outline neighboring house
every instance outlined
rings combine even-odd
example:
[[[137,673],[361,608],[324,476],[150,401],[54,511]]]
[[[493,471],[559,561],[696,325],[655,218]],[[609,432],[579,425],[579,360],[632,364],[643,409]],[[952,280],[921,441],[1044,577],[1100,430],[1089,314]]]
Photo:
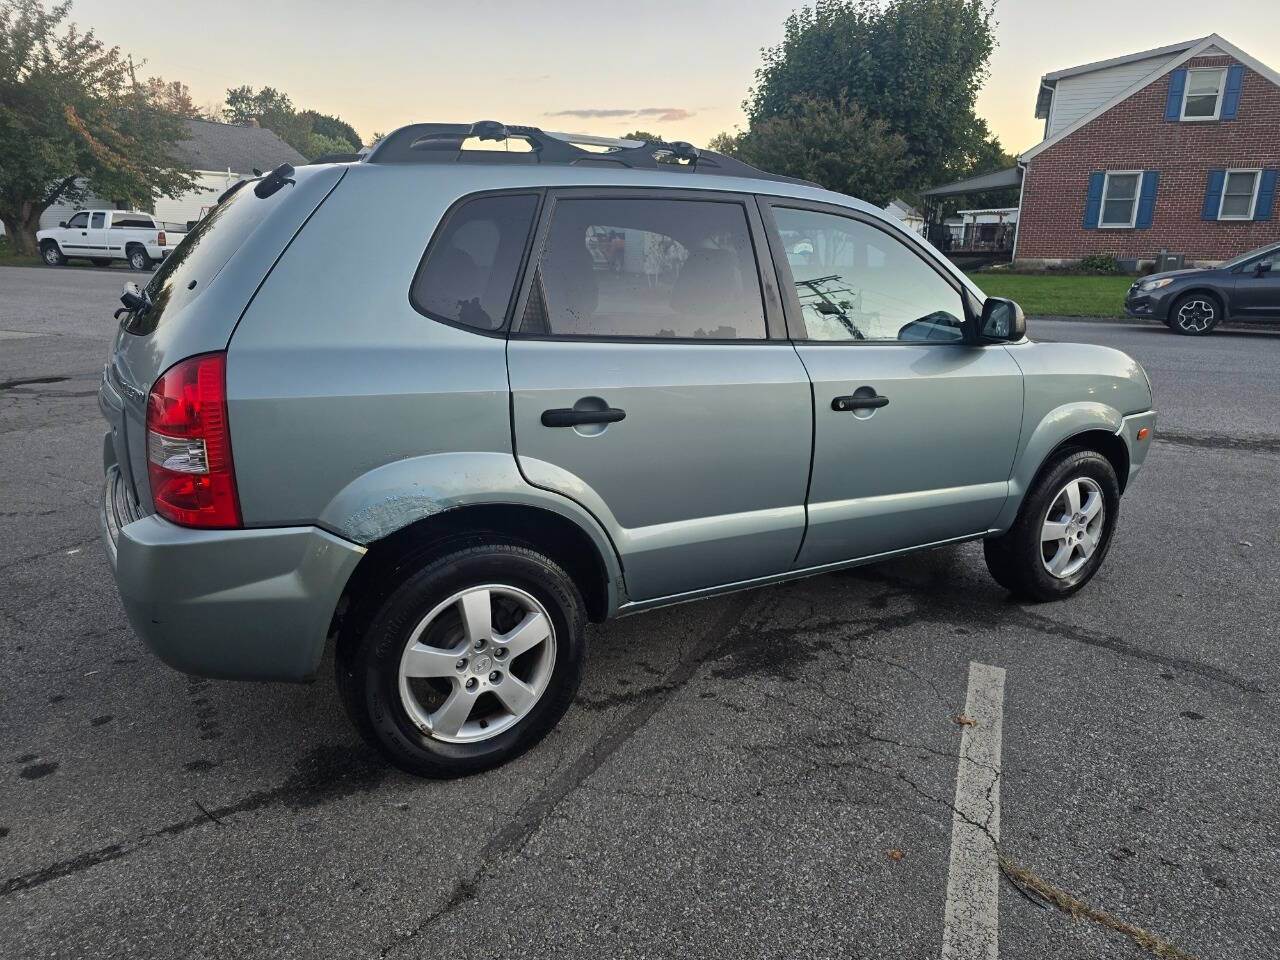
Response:
[[[301,165],[308,161],[272,131],[256,126],[243,126],[198,120],[187,120],[189,137],[175,145],[172,155],[195,171],[198,187],[177,198],[158,197],[151,211],[159,220],[185,222],[199,219],[204,208],[212,205],[223,191],[243,177],[251,176],[254,168],[267,172],[282,163]],[[131,205],[99,197],[91,191],[81,202],[59,203],[48,207],[40,219],[40,229],[55,227],[62,221],[68,220],[78,208],[132,209]]]
[[[1280,74],[1215,34],[1204,38],[1044,75],[1035,114],[1045,120],[1045,140],[1018,157],[1023,174],[1015,259],[1026,266],[1066,265],[1092,253],[1153,262],[1161,250],[1184,254],[1189,263],[1215,263],[1280,237],[1280,214],[1274,201],[1280,158]]]
[[[922,236],[926,236],[926,222],[924,216],[913,206],[900,198],[894,198],[882,209],[887,213],[899,219],[908,230]]]

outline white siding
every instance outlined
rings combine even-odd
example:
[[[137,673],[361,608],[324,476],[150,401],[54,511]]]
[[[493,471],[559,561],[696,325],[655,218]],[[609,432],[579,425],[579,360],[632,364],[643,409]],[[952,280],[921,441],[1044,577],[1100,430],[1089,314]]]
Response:
[[[202,208],[213,205],[221,193],[241,178],[240,174],[229,172],[196,171],[198,188],[176,198],[161,197],[155,201],[154,214],[157,219],[182,223],[199,219]]]
[[[1109,101],[1135,83],[1153,72],[1171,58],[1163,56],[1097,70],[1061,79],[1057,82],[1046,130],[1047,139]]]

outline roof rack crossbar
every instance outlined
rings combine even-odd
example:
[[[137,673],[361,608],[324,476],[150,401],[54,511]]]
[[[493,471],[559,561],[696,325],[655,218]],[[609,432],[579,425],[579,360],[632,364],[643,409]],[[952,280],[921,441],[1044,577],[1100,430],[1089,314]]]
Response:
[[[423,123],[406,125],[385,136],[363,159],[368,163],[442,163],[471,161],[579,165],[622,165],[630,168],[746,177],[787,182],[804,182],[767,173],[726,155],[697,148],[686,142],[654,140],[640,142],[583,136],[575,140],[574,135],[550,133],[533,126],[506,125],[496,121],[480,121],[471,124]],[[466,140],[500,143],[513,139],[524,140],[530,151],[511,152],[503,148],[463,150]],[[603,152],[581,148],[578,143],[607,148]]]

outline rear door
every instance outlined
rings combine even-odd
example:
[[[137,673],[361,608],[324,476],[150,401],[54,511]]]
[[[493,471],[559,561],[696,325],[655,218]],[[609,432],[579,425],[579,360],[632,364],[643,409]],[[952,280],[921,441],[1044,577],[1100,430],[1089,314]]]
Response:
[[[702,192],[583,190],[550,194],[508,345],[514,434],[520,469],[530,482],[573,498],[598,517],[619,549],[630,599],[643,600],[775,574],[789,569],[802,538],[812,425],[810,383],[793,347],[784,337],[772,268],[764,255],[758,210],[750,197]]]
[[[1023,391],[1021,370],[1003,346],[969,344],[963,338],[967,294],[911,237],[843,208],[778,200],[766,205],[779,280],[787,290],[787,323],[814,386],[814,460],[808,504],[809,528],[796,566],[807,567],[875,555],[984,533],[993,523],[1008,494],[1008,482],[1021,426]]]
[[[85,234],[86,254],[96,257],[105,257],[107,253],[107,213],[103,211],[91,212],[88,228]]]

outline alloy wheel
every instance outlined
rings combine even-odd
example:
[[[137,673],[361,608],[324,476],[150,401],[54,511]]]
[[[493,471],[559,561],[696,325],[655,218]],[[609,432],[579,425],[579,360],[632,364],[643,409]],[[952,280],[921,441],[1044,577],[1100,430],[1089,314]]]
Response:
[[[1211,327],[1216,317],[1216,309],[1214,304],[1203,298],[1196,298],[1185,301],[1178,310],[1177,321],[1179,327],[1189,332],[1200,333],[1207,332]]]
[[[1042,524],[1041,543],[1041,559],[1046,570],[1055,578],[1066,579],[1077,573],[1095,553],[1102,539],[1105,520],[1105,507],[1101,486],[1089,477],[1077,477],[1070,480],[1051,502]]]
[[[399,670],[400,701],[410,719],[428,737],[450,743],[471,743],[487,740],[516,725],[528,715],[547,688],[555,667],[556,641],[553,623],[542,604],[525,590],[509,585],[487,584],[458,591],[431,610],[414,629],[402,655]]]

